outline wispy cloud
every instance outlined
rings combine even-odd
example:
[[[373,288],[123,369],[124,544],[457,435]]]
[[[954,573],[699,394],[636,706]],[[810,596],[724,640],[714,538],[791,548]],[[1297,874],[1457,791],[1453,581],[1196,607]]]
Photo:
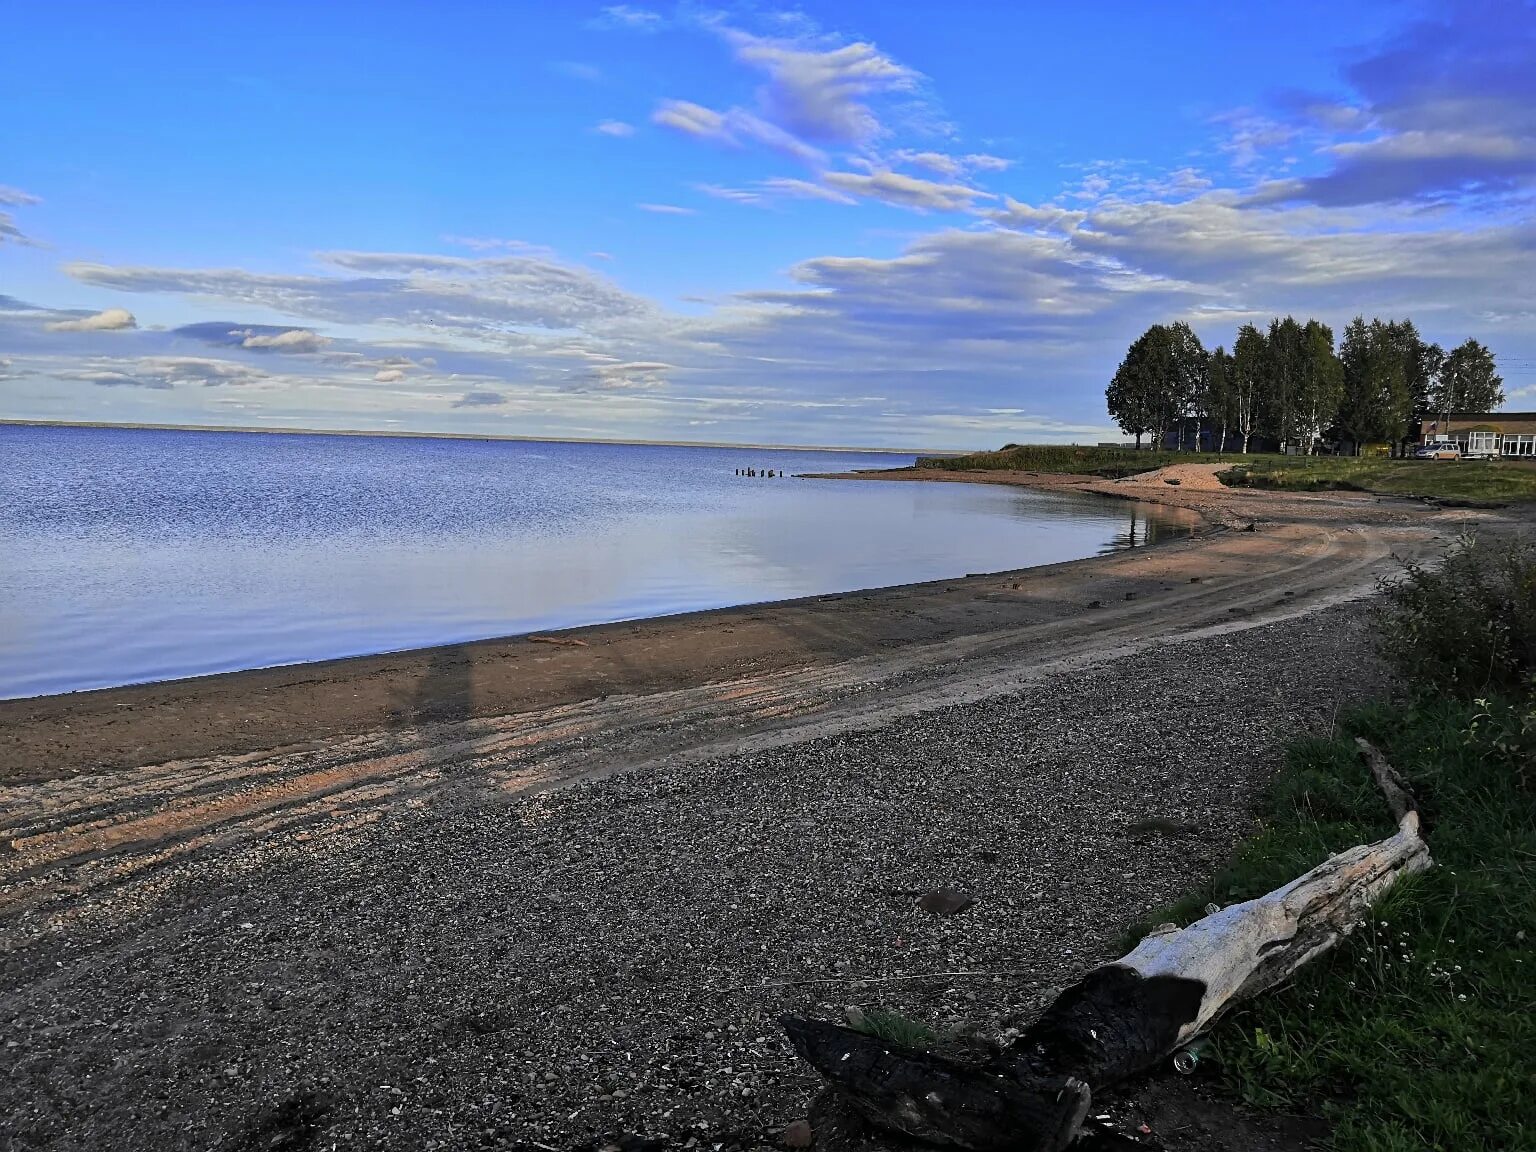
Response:
[[[652,114],[652,121],[659,125],[698,139],[732,147],[742,147],[749,143],[757,143],[807,163],[819,164],[825,161],[824,153],[754,113],[734,107],[723,113],[692,102],[668,99],[661,102]]]
[[[33,206],[41,203],[40,198],[16,188],[0,185],[0,208]],[[0,243],[8,241],[28,245],[32,243],[16,224],[14,215],[0,209]]]
[[[133,314],[123,308],[110,308],[100,312],[75,318],[51,322],[46,325],[47,331],[60,332],[116,331],[137,328],[137,322]]]
[[[692,208],[670,204],[644,202],[636,204],[637,208],[648,213],[666,215],[689,216],[697,214],[697,210]]]
[[[504,324],[559,330],[647,315],[652,306],[624,292],[593,271],[529,256],[471,258],[420,254],[332,252],[318,258],[339,272],[359,275],[262,274],[236,270],[188,270],[78,263],[66,264],[63,271],[82,283],[129,292],[166,292],[214,298],[270,308],[284,314],[344,323],[390,324],[445,332],[483,332]]]
[[[807,200],[820,200],[845,205],[850,205],[856,202],[854,198],[833,189],[804,180],[795,178],[774,177],[761,181],[759,186],[767,193],[788,198]]]
[[[167,391],[180,385],[211,387],[245,384],[264,378],[266,374],[248,365],[232,361],[193,357],[158,356],[131,360],[99,359],[88,361],[81,367],[61,370],[54,373],[55,378],[68,381],[80,381],[104,387],[133,387]]]
[[[901,64],[868,43],[858,42],[834,48],[817,48],[795,41],[764,38],[731,28],[721,28],[721,34],[733,48],[738,60],[766,74],[767,84],[762,93],[764,114],[775,124],[801,140],[828,145],[860,145],[880,137],[886,130],[869,103],[881,95],[912,92],[921,78],[919,72]]]
[[[921,211],[961,211],[970,209],[978,199],[996,199],[993,194],[960,184],[944,184],[889,171],[878,171],[871,173],[830,172],[822,176],[827,185],[851,194]]]
[[[666,20],[660,13],[633,5],[622,4],[603,7],[599,15],[591,22],[593,26],[601,28],[616,28],[647,32],[658,30],[666,24]]]
[[[627,138],[633,136],[635,132],[634,126],[626,122],[618,120],[605,120],[596,125],[595,131],[604,135],[620,138]]]

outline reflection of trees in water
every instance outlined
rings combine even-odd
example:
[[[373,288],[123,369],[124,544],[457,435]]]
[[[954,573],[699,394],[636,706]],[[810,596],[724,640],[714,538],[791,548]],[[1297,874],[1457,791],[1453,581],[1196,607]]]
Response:
[[[1182,533],[1191,533],[1194,528],[1175,519],[1149,513],[1145,507],[1133,503],[1127,505],[1129,516],[1125,527],[1114,535],[1102,551],[1109,552],[1146,546]]]

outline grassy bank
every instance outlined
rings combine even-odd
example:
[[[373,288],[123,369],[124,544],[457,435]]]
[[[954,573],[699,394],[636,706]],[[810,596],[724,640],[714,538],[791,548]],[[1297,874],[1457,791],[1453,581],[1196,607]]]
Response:
[[[1175,463],[1200,462],[1237,462],[1256,458],[1230,454],[1200,454],[1138,450],[1131,448],[1058,445],[1014,445],[992,452],[982,452],[963,456],[923,458],[916,463],[918,468],[944,470],[1020,470],[1072,474],[1093,474],[1115,478]]]
[[[1349,737],[1365,734],[1402,770],[1425,810],[1436,868],[1400,882],[1349,941],[1309,966],[1292,985],[1256,1000],[1217,1029],[1209,1050],[1229,1086],[1249,1103],[1323,1115],[1333,1124],[1336,1152],[1389,1152],[1530,1147],[1536,1122],[1536,795],[1521,786],[1515,769],[1468,735],[1482,712],[1474,703],[1443,702],[1410,706],[1378,705],[1345,718],[1338,739],[1298,742],[1270,796],[1261,834],[1244,844],[1213,883],[1157,919],[1194,920],[1208,901],[1228,903],[1269,892],[1344,847],[1390,835],[1394,826]]]
[[[1298,491],[1337,489],[1367,491],[1381,494],[1426,496],[1444,499],[1502,502],[1536,500],[1536,468],[1508,461],[1427,461],[1408,459],[1261,456],[1241,460],[1220,478],[1228,485]]]
[[[1389,836],[1394,825],[1351,739],[1361,734],[1382,748],[1420,802],[1436,867],[1395,884],[1352,938],[1306,968],[1288,987],[1257,999],[1221,1025],[1211,1042],[1224,1079],[1249,1102],[1323,1114],[1332,1122],[1337,1152],[1399,1152],[1536,1146],[1536,653],[1536,550],[1462,541],[1435,571],[1413,568],[1386,592],[1378,631],[1382,653],[1402,676],[1408,695],[1348,715],[1335,738],[1296,742],[1266,804],[1261,832],[1238,849],[1227,868],[1161,918],[1190,922],[1209,901],[1227,904],[1269,892],[1343,848]]]
[[[917,468],[939,470],[1014,470],[1093,475],[1117,478],[1178,463],[1223,463],[1231,466],[1221,477],[1228,485],[1294,491],[1349,490],[1447,500],[1497,503],[1536,500],[1536,466],[1506,461],[1426,461],[1407,459],[1332,457],[1296,457],[1271,454],[1227,454],[1138,451],[1131,448],[1025,445],[964,456],[920,459]]]

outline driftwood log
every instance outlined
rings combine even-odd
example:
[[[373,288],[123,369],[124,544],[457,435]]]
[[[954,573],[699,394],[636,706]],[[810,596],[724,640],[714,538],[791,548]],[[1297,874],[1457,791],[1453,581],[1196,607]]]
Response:
[[[1351,847],[1267,895],[1221,909],[1183,929],[1162,924],[1126,956],[1091,970],[1057,998],[1017,1040],[978,1064],[965,1064],[829,1023],[790,1017],[781,1021],[795,1048],[845,1100],[875,1126],[937,1145],[987,1152],[1056,1152],[1077,1140],[1095,1092],[1155,1067],[1211,1029],[1227,1009],[1270,988],[1337,943],[1363,921],[1365,912],[1401,875],[1431,866],[1413,799],[1381,754],[1362,739],[1361,751],[1398,821],[1397,834],[1376,843]]]

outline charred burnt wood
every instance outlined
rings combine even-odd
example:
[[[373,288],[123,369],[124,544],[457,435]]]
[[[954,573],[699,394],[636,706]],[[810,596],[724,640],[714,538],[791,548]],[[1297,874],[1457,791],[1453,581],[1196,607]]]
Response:
[[[928,1143],[983,1152],[1055,1152],[1073,1139],[1090,1105],[1089,1086],[1074,1078],[1057,1075],[1022,1081],[1007,1065],[969,1065],[829,1023],[788,1017],[781,1022],[798,1054],[820,1072],[861,1115],[875,1125]]]

